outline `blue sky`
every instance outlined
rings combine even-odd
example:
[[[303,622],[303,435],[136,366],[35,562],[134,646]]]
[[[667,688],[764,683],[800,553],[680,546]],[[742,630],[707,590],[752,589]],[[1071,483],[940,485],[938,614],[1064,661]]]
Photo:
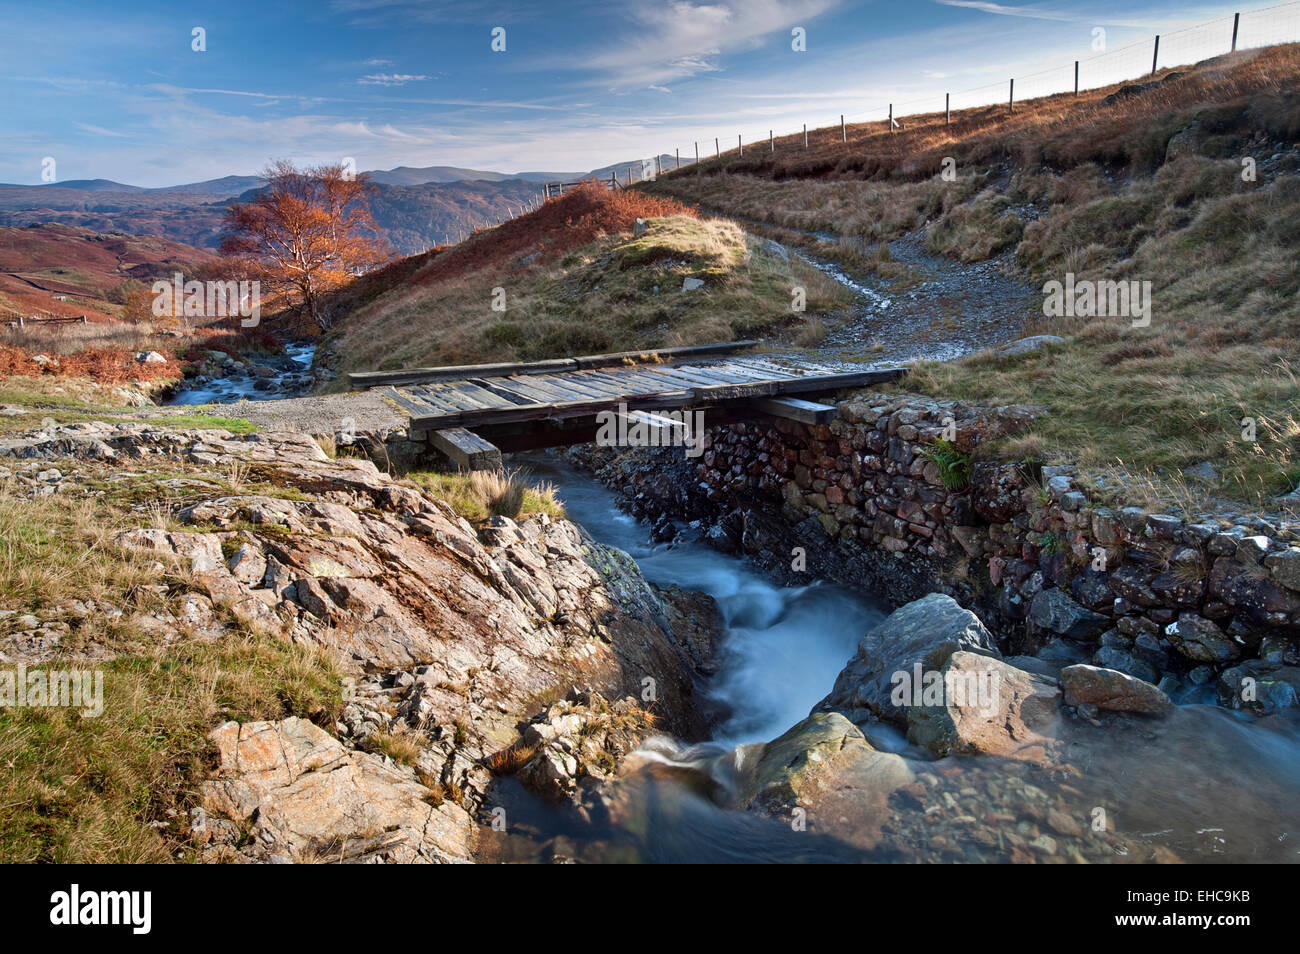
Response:
[[[883,117],[884,104],[923,101],[941,109],[943,92],[992,87],[965,99],[998,100],[1007,78],[1062,67],[1038,85],[1064,81],[1073,59],[1093,56],[1093,30],[1105,28],[1108,51],[1265,3],[1203,4],[1142,0],[1129,2],[936,0],[867,3],[848,0],[658,0],[652,3],[450,3],[388,0],[93,2],[0,3],[0,182],[39,183],[43,157],[54,156],[59,180],[103,177],[151,187],[259,171],[273,157],[315,163],[353,157],[359,169],[448,164],[484,169],[577,171],[680,147],[688,157],[694,140],[750,141],[799,127]],[[1135,72],[1150,64],[1149,45],[1103,61]],[[1191,36],[1165,44],[1177,63],[1201,55]],[[504,27],[506,52],[491,51],[493,27]],[[191,50],[194,27],[206,30],[206,52]],[[806,52],[790,49],[795,27],[806,30]],[[1026,97],[1036,91],[1033,79],[1016,84]]]

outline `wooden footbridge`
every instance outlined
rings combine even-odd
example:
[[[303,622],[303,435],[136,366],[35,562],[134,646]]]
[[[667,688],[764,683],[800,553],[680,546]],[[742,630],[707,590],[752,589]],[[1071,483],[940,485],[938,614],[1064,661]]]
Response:
[[[452,366],[349,374],[352,389],[375,388],[410,416],[411,437],[425,439],[459,465],[473,470],[500,467],[502,452],[595,441],[601,422],[613,414],[650,426],[674,426],[674,422],[656,417],[654,412],[703,411],[705,424],[712,425],[768,416],[822,424],[836,416],[836,407],[799,398],[893,380],[905,372],[900,368],[849,369],[806,358],[778,358],[747,352],[758,343],[750,340],[698,346],[566,358],[528,363]]]

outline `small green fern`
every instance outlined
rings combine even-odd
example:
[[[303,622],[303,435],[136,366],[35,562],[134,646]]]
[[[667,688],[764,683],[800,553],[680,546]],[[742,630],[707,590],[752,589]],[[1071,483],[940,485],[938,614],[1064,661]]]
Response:
[[[933,445],[923,450],[923,456],[937,465],[941,482],[945,488],[954,491],[964,490],[970,485],[971,457],[961,451],[951,442],[943,438],[936,438]]]

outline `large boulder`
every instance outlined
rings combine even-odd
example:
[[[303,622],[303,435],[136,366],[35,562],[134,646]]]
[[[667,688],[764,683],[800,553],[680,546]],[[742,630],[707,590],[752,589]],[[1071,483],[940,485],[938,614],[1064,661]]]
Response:
[[[937,755],[987,753],[1035,759],[1043,756],[1053,727],[1059,718],[1060,692],[1054,679],[1020,669],[987,655],[960,651],[953,653],[941,670],[941,699],[907,709],[908,737],[912,743],[927,747]]]
[[[896,791],[917,781],[909,762],[897,754],[877,751],[866,740],[858,728],[838,713],[826,712],[811,715],[772,742],[738,749],[737,806],[765,814],[786,814],[798,810],[804,811],[808,833],[832,835],[837,850],[873,848],[880,840],[884,823],[891,818],[890,798]]]
[[[1165,713],[1173,707],[1168,695],[1156,686],[1123,672],[1079,663],[1062,669],[1060,675],[1065,704],[1070,706],[1091,705],[1101,709],[1149,714]]]
[[[839,675],[831,692],[813,710],[833,709],[848,712],[865,709],[882,719],[900,725],[906,724],[908,705],[904,688],[924,678],[926,673],[940,670],[955,652],[963,651],[996,658],[1000,656],[993,638],[975,614],[965,609],[948,595],[934,593],[899,608],[861,640],[855,654]]]
[[[738,788],[740,803],[745,806],[772,810],[796,803],[802,790],[819,774],[834,771],[836,764],[874,751],[860,730],[839,713],[823,712],[810,716],[773,741],[761,747],[761,754],[750,753],[744,760],[750,767],[743,775]]]

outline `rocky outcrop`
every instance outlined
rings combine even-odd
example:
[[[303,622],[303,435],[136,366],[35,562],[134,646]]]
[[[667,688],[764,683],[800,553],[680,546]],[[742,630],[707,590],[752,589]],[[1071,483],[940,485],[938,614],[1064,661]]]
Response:
[[[58,493],[96,493],[110,474],[117,481],[158,468],[185,467],[163,525],[143,526],[119,534],[116,544],[140,557],[173,566],[201,602],[183,632],[218,640],[246,627],[335,653],[351,671],[341,717],[329,733],[301,722],[221,728],[221,775],[205,797],[209,812],[240,826],[258,826],[256,860],[283,855],[299,858],[347,843],[342,856],[410,860],[459,860],[473,850],[472,838],[456,826],[490,807],[493,759],[521,742],[520,728],[559,700],[579,685],[594,699],[639,699],[657,725],[683,739],[702,738],[706,722],[696,701],[697,669],[710,655],[707,606],[677,593],[670,613],[627,554],[597,543],[575,525],[539,515],[517,521],[497,518],[476,529],[441,501],[384,474],[368,460],[332,458],[308,437],[290,433],[236,434],[99,423],[61,426],[0,443],[0,453],[31,469],[59,461]],[[615,759],[629,744],[626,703],[615,702],[580,725]],[[284,751],[291,767],[297,751],[328,752],[328,763],[276,774],[244,751]],[[370,840],[364,803],[371,798],[396,820],[402,843]],[[354,789],[331,814],[325,802],[349,785]],[[455,806],[431,815],[424,796]],[[604,761],[593,750],[585,761],[588,776]]]
[[[279,722],[225,723],[210,734],[220,761],[213,779],[203,784],[200,809],[191,821],[192,837],[212,860],[366,862],[371,861],[451,863],[471,861],[477,828],[472,814],[421,783],[413,770],[372,754],[346,749],[338,740],[306,720],[291,718]]]
[[[526,786],[539,795],[555,800],[575,795],[583,779],[601,782],[612,779],[619,764],[655,727],[654,715],[629,696],[611,703],[597,693],[574,689],[567,698],[548,708],[525,727],[520,741],[510,753],[511,758],[525,760],[514,774]]]

